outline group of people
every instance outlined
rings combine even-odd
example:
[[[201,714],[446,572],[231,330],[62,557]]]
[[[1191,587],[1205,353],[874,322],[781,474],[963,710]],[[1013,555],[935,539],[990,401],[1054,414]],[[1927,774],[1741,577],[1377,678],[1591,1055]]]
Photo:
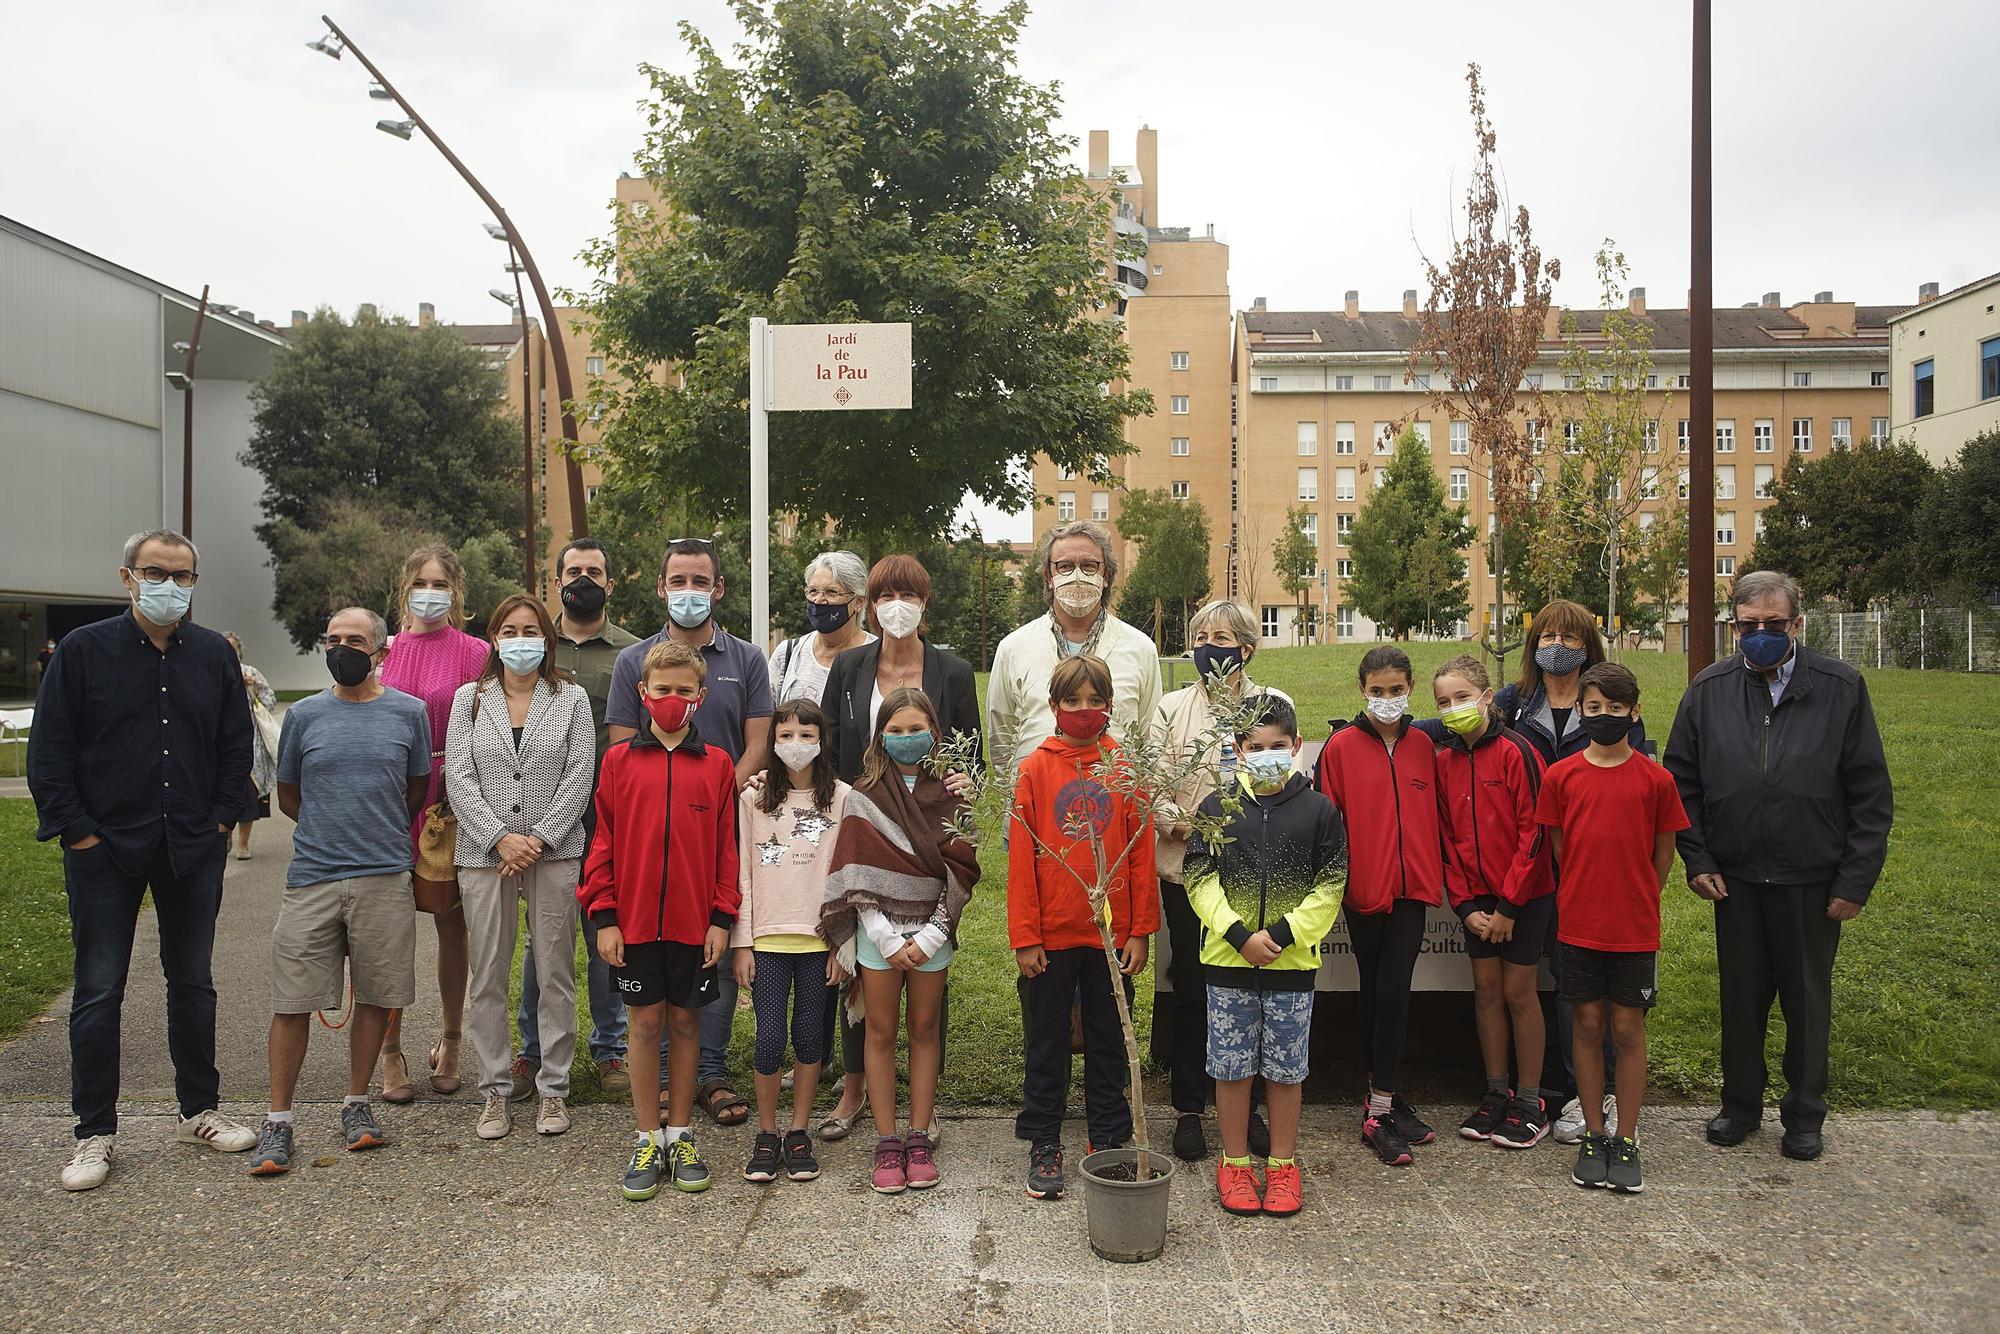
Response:
[[[396,606],[396,634],[377,610],[349,606],[328,617],[322,648],[332,686],[287,709],[271,755],[241,653],[189,617],[199,567],[192,542],[165,530],[135,534],[120,573],[133,600],[122,614],[67,635],[52,657],[30,737],[41,837],[61,839],[76,943],[76,989],[70,1016],[77,1145],[63,1182],[100,1185],[111,1167],[120,1009],[140,899],[150,888],[160,923],[182,1140],[251,1154],[251,1172],[282,1174],[295,1154],[294,1094],[314,1015],[352,994],[342,1140],[351,1151],[389,1142],[373,1105],[415,1096],[400,1017],[416,1000],[416,922],[428,914],[437,932],[440,1025],[424,1064],[440,1094],[459,1089],[468,1033],[480,1093],[480,1138],[513,1131],[513,1103],[535,1101],[534,1129],[567,1130],[577,1038],[575,944],[587,932],[588,1042],[599,1088],[631,1096],[636,1128],[619,1189],[631,1200],[712,1182],[693,1119],[738,1126],[753,1115],[727,1064],[740,987],[749,990],[757,1128],[743,1176],[752,1183],[819,1174],[814,1142],[846,1137],[869,1114],[876,1133],[869,1183],[879,1193],[937,1185],[949,967],[981,873],[963,804],[988,764],[1011,768],[1006,894],[1025,1035],[1021,1136],[1030,1196],[1064,1193],[1062,1127],[1075,1042],[1083,1051],[1087,1142],[1122,1145],[1133,1133],[1115,988],[1129,989],[1163,930],[1170,1013],[1174,1152],[1195,1161],[1210,1152],[1202,1119],[1213,1094],[1222,1146],[1216,1189],[1224,1209],[1286,1216],[1301,1208],[1297,1130],[1323,940],[1343,921],[1359,976],[1362,1137],[1385,1164],[1433,1139],[1398,1086],[1414,968],[1429,908],[1449,905],[1465,925],[1486,1087],[1460,1134],[1524,1150],[1549,1135],[1579,1144],[1579,1185],[1641,1187],[1635,1122],[1644,1096],[1644,1011],[1658,1000],[1659,893],[1677,846],[1695,892],[1714,901],[1722,979],[1724,1099],[1707,1132],[1732,1145],[1758,1127],[1764,1093],[1763,1036],[1774,996],[1788,1026],[1783,1152],[1816,1157],[1826,1086],[1833,946],[1880,873],[1892,806],[1864,682],[1799,644],[1797,587],[1767,573],[1737,581],[1732,615],[1742,651],[1698,677],[1683,700],[1662,767],[1647,755],[1637,687],[1581,607],[1554,602],[1535,618],[1520,679],[1494,690],[1482,662],[1462,655],[1430,682],[1437,716],[1412,719],[1413,665],[1398,647],[1366,653],[1358,677],[1359,708],[1310,765],[1292,700],[1251,677],[1259,632],[1249,609],[1229,599],[1204,606],[1188,627],[1198,680],[1162,695],[1155,645],[1111,613],[1118,563],[1108,533],[1089,522],[1059,524],[1040,542],[1038,571],[1049,609],[999,644],[982,712],[970,664],[928,641],[929,576],[910,555],[821,554],[805,571],[808,631],[768,659],[715,622],[725,591],[715,548],[705,538],[667,545],[657,584],[667,623],[644,640],[609,622],[610,560],[580,539],[557,559],[560,612],[533,596],[505,598],[475,636],[453,552],[438,545],[411,553]],[[230,832],[256,814],[261,793],[297,823],[273,941],[269,1107],[255,1131],[220,1114],[209,965]],[[1177,790],[1139,804],[1114,781],[1121,737],[1203,755]],[[1117,958],[1107,960],[1085,886],[1093,842],[1126,848],[1103,902]],[[1536,972],[1545,952],[1558,974],[1562,1075],[1547,1071]],[[524,912],[526,943],[518,1014],[508,1015],[510,968]],[[837,1055],[839,1095],[814,1121],[823,1066]],[[907,1055],[907,1116],[899,1116],[897,1058]]]

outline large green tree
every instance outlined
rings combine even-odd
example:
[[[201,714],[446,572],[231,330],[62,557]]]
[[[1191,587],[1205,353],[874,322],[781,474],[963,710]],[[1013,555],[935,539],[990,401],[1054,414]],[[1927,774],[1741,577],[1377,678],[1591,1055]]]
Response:
[[[836,522],[867,549],[943,534],[966,492],[1011,510],[1032,500],[1026,465],[1040,455],[1106,481],[1106,459],[1126,451],[1125,420],[1151,408],[1145,392],[1107,392],[1128,367],[1105,266],[1110,203],[1067,163],[1072,143],[1055,132],[1058,95],[1019,76],[1015,53],[1027,7],[1016,1],[987,13],[970,0],[742,0],[735,9],[746,38],[728,59],[691,25],[681,25],[694,68],[687,76],[644,65],[653,90],[638,165],[660,194],[661,210],[622,214],[617,236],[592,248],[595,336],[619,374],[599,384],[607,471],[665,504],[687,502],[725,518],[747,511],[748,320],[759,315],[781,324],[902,320],[913,324],[913,410],[772,415],[770,504],[807,527]]]
[[[1420,632],[1445,637],[1470,611],[1464,552],[1474,537],[1463,506],[1448,503],[1428,449],[1408,427],[1399,438],[1383,484],[1372,491],[1355,519],[1352,540],[1354,572],[1346,593],[1358,611],[1398,640]]]
[[[1748,569],[1781,569],[1797,579],[1809,600],[1834,599],[1846,610],[1865,610],[1873,601],[1927,592],[1937,581],[1922,559],[1918,520],[1935,470],[1914,445],[1904,440],[1881,444],[1865,441],[1809,462],[1793,454],[1773,489],[1774,503],[1763,512],[1763,530],[1750,557]]]
[[[1187,621],[1208,598],[1211,586],[1210,561],[1211,527],[1206,511],[1198,500],[1176,501],[1164,488],[1131,493],[1125,497],[1117,524],[1119,534],[1139,544],[1139,553],[1123,583],[1118,615],[1129,623],[1151,627],[1155,598],[1163,608],[1161,652],[1177,654],[1185,650]]]
[[[1990,430],[1968,441],[1956,459],[1938,469],[1926,496],[1919,524],[1922,555],[1926,568],[1936,574],[1939,584],[1963,601],[1984,601],[2000,589],[2000,430]]]

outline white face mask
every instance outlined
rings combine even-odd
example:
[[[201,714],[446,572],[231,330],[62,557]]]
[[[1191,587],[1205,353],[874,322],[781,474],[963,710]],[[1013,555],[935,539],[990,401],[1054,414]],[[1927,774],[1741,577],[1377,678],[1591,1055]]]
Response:
[[[922,621],[923,603],[899,600],[879,603],[875,610],[877,625],[891,638],[904,639],[915,633]]]
[[[1058,577],[1054,585],[1056,601],[1070,615],[1079,617],[1099,608],[1101,604],[1104,584],[1101,576],[1080,571],[1076,571]]]
[[[408,610],[416,620],[428,623],[444,617],[450,610],[453,595],[447,590],[425,589],[414,589],[409,595],[407,602]]]
[[[1408,695],[1401,696],[1371,697],[1367,700],[1366,707],[1371,716],[1385,724],[1394,723],[1403,717],[1408,711],[1410,700]]]
[[[820,754],[822,749],[820,742],[786,741],[773,744],[773,749],[779,758],[789,769],[799,770],[808,769]]]

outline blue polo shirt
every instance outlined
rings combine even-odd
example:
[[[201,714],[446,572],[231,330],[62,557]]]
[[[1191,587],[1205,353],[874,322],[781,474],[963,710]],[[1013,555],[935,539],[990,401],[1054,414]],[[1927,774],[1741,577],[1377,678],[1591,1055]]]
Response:
[[[719,748],[737,762],[745,749],[744,728],[746,720],[771,717],[774,708],[766,659],[752,646],[711,621],[712,639],[700,649],[706,669],[706,698],[694,716],[694,728],[705,743]],[[646,657],[653,646],[669,636],[666,629],[621,650],[615,663],[605,714],[605,725],[643,730],[647,721],[637,693]]]

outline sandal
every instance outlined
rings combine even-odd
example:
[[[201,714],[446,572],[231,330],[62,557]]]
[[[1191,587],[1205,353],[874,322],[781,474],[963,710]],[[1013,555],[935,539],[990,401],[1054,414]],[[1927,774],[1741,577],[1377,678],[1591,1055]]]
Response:
[[[750,1108],[749,1103],[722,1078],[701,1083],[697,1090],[697,1101],[718,1126],[728,1127],[742,1124],[748,1119]]]
[[[868,1113],[868,1101],[865,1093],[859,1106],[852,1115],[846,1116],[831,1114],[821,1120],[816,1130],[817,1137],[824,1141],[835,1141],[846,1138],[851,1132],[855,1123]]]
[[[392,1016],[381,1050],[382,1084],[381,1096],[385,1102],[401,1105],[413,1102],[416,1094],[400,1044],[401,1011],[397,1010]]]
[[[427,1064],[432,1072],[429,1082],[434,1092],[444,1095],[457,1093],[463,1084],[460,1075],[460,1033],[444,1032],[427,1054]]]

